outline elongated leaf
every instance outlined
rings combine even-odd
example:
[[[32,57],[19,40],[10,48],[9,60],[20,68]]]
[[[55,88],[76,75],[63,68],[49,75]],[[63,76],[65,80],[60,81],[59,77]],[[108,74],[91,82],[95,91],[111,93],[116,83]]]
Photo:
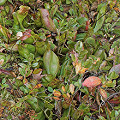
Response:
[[[47,9],[39,9],[41,17],[42,22],[44,27],[53,32],[54,32],[58,31],[56,29],[56,27],[53,21],[50,17],[49,12]]]
[[[59,69],[59,60],[57,56],[53,51],[49,50],[47,51],[46,51],[43,57],[43,60],[45,68],[48,74],[50,74],[54,76],[55,78],[56,76],[56,75]]]
[[[98,20],[94,29],[94,33],[95,33],[101,28],[103,24],[105,19],[105,15],[103,14],[105,14],[106,6],[105,4],[100,10],[97,16],[97,20]]]
[[[75,86],[72,84],[71,83],[69,89],[71,93],[72,94],[73,94],[75,89]]]
[[[102,97],[106,99],[107,99],[107,93],[104,89],[100,88],[99,91]]]

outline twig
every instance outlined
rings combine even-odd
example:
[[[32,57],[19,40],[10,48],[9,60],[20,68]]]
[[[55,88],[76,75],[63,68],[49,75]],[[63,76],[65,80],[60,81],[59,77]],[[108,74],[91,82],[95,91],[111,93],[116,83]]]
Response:
[[[110,31],[120,19],[120,18],[118,18],[111,27],[111,28],[108,29],[108,31]]]
[[[109,104],[108,100],[112,98],[114,96],[120,94],[120,92],[116,92],[118,93],[115,93],[111,95],[104,101],[100,104],[99,109],[99,116],[100,114],[100,107],[106,103],[107,101]],[[112,106],[112,108],[113,108],[113,107]]]

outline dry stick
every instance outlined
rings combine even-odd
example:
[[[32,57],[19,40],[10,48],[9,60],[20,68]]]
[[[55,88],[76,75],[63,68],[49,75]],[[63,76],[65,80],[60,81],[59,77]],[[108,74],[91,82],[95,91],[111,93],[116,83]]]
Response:
[[[99,116],[100,114],[100,107],[105,104],[105,102],[109,103],[108,100],[112,98],[114,96],[120,94],[120,92],[116,92],[118,93],[115,93],[111,95],[104,101],[100,104],[99,109]]]
[[[100,18],[96,20],[96,22],[100,19],[105,15],[110,12],[108,11],[106,11],[103,15],[99,17]],[[114,4],[114,6],[113,9],[115,6]],[[111,12],[111,9],[110,10]]]
[[[108,29],[108,31],[110,31],[120,19],[120,18],[118,18],[111,27],[111,28]]]

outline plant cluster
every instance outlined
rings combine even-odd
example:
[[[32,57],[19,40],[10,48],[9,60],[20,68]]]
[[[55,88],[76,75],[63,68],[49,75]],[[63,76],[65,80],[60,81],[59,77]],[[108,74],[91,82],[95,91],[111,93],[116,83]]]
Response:
[[[23,119],[38,120],[97,120],[120,120],[120,18],[119,14],[120,10],[120,4],[119,0],[109,0],[105,1],[93,0],[23,0],[1,0],[0,3],[0,119],[9,120],[16,119],[25,120]]]

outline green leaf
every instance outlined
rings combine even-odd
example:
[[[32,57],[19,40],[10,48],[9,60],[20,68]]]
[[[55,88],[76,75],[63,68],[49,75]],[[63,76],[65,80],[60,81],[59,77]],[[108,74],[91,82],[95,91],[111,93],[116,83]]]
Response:
[[[37,98],[33,97],[31,98],[26,100],[26,102],[30,104],[31,108],[37,112],[37,113],[41,111],[42,110],[42,106],[43,102],[41,100],[37,100]],[[40,104],[41,101],[41,106]]]
[[[4,5],[7,0],[0,0],[0,6]]]
[[[29,50],[25,48],[21,45],[18,45],[18,51],[21,56],[27,59],[28,57],[29,59],[30,54]]]
[[[25,68],[21,68],[20,66],[19,71],[22,76],[25,76]]]
[[[23,91],[25,94],[29,92],[29,89],[27,88],[28,87],[22,86],[20,87],[21,91]]]
[[[41,55],[43,55],[46,51],[48,49],[49,45],[47,42],[41,41],[42,42],[37,41],[36,44],[36,51]]]
[[[51,92],[53,92],[53,88],[52,87],[48,87],[48,91]]]
[[[95,44],[95,39],[91,37],[88,37],[86,40],[88,44],[93,46],[93,47],[97,46]]]
[[[43,58],[44,65],[47,72],[49,74],[53,75],[55,78],[57,73],[58,72],[60,64],[59,66],[59,60],[57,56],[53,51],[49,50],[45,52]]]
[[[101,28],[103,24],[105,19],[105,14],[104,16],[106,9],[106,5],[104,5],[100,10],[97,16],[97,21],[96,25],[94,29],[94,33],[95,33]]]
[[[33,116],[34,119],[45,120],[45,115],[43,111],[42,111],[38,113],[37,112],[37,116]]]
[[[112,80],[112,79],[116,79],[120,76],[119,75],[115,73],[115,71],[111,72],[110,72],[109,76],[107,77]]]

